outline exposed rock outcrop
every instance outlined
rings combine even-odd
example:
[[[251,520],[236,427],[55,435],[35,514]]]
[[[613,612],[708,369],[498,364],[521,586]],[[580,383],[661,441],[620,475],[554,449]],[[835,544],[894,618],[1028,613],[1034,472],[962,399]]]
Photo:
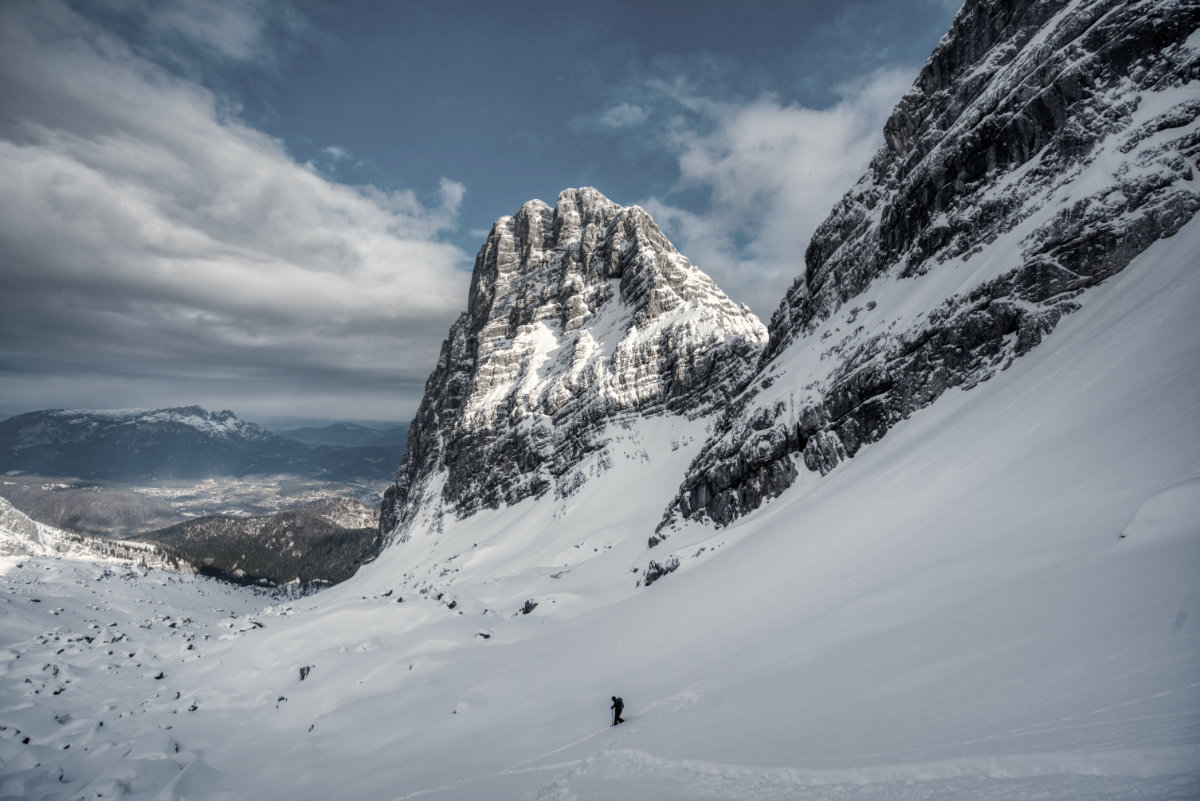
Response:
[[[648,587],[659,579],[677,570],[680,566],[680,560],[676,557],[672,556],[663,560],[662,562],[655,560],[649,562],[644,574],[644,585]]]
[[[734,303],[673,247],[644,209],[617,205],[592,188],[564,190],[553,208],[538,200],[527,202],[515,216],[499,218],[477,256],[467,309],[451,329],[410,430],[406,453],[382,506],[380,529],[386,536],[402,535],[419,510],[430,514],[433,526],[444,509],[460,517],[550,491],[568,495],[584,477],[572,471],[586,456],[605,447],[602,429],[629,414],[705,414],[725,403],[745,383],[766,342],[766,327],[745,307]]]
[[[1200,5],[1185,0],[1113,1],[969,0],[885,125],[885,142],[864,176],[818,228],[806,253],[806,267],[774,314],[759,374],[735,403],[692,466],[664,519],[664,526],[681,517],[727,523],[791,486],[801,466],[824,474],[952,387],[971,388],[1039,344],[1064,315],[1078,308],[1081,293],[1118,272],[1153,242],[1176,233],[1200,208]]]

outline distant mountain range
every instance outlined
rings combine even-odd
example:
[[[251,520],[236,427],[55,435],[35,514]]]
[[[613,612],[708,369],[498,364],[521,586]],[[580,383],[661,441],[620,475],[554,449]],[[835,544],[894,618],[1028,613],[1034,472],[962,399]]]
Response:
[[[323,429],[300,429],[306,440],[288,438],[241,420],[231,411],[210,412],[198,406],[151,410],[45,410],[18,415],[0,423],[0,472],[16,471],[109,480],[183,479],[225,476],[292,474],[334,481],[390,478],[401,449],[396,431],[378,432],[359,426],[328,426]]]
[[[328,445],[344,447],[372,447],[393,448],[402,454],[407,442],[408,424],[401,424],[381,429],[352,423],[339,422],[321,426],[310,426],[276,430],[280,436],[310,445]]]

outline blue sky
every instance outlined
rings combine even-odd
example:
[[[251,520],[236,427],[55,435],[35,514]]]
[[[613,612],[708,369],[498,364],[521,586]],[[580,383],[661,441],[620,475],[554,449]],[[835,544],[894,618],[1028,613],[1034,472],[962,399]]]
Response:
[[[839,196],[856,180],[881,142],[881,125],[953,18],[955,4],[938,0],[606,3],[202,2],[195,0],[9,0],[0,7],[0,167],[6,198],[0,206],[0,413],[51,407],[146,407],[198,403],[253,419],[302,418],[405,420],[412,415],[449,325],[465,305],[470,265],[492,222],[535,196],[552,202],[563,188],[591,184],[619,203],[646,206],[681,251],[765,320],[801,268],[806,240]]]

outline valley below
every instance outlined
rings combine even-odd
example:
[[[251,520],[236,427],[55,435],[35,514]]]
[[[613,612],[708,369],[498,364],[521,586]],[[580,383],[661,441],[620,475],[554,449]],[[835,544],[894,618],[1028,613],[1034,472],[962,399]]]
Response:
[[[94,538],[94,544],[112,543],[114,547],[154,547],[162,553],[152,561],[238,584],[271,587],[290,585],[302,592],[312,591],[348,579],[361,565],[374,559],[379,550],[378,507],[383,487],[365,482],[353,484],[290,476],[221,477],[190,481],[180,479],[141,484],[10,474],[0,477],[0,496],[33,521],[79,537]]]
[[[208,516],[246,517],[274,514],[304,506],[346,500],[355,501],[371,511],[354,518],[355,527],[377,526],[378,505],[387,481],[333,482],[291,475],[219,477],[190,480],[173,479],[142,483],[104,481],[10,473],[0,476],[0,495],[34,520],[82,535],[130,538],[191,519]]]

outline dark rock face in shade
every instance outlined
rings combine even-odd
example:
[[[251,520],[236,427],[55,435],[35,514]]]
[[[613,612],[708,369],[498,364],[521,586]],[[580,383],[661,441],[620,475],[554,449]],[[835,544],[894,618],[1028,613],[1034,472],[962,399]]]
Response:
[[[801,468],[825,474],[952,387],[968,389],[988,379],[1040,343],[1062,318],[1086,302],[1085,292],[1123,269],[1151,244],[1178,231],[1200,209],[1200,127],[1200,44],[1196,43],[1200,6],[1187,0],[1129,3],[1112,0],[1057,2],[968,0],[885,126],[885,142],[866,173],[818,228],[805,254],[805,267],[771,319],[769,343],[757,374],[735,401],[692,466],[664,517],[663,526],[682,518],[728,523],[790,487]]]

